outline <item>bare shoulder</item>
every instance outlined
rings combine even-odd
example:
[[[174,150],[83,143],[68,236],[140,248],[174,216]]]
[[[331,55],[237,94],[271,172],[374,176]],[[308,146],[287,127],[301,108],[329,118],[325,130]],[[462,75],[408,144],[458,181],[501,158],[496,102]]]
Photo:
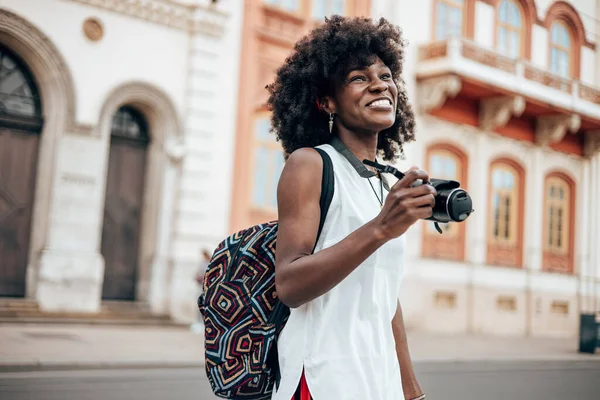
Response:
[[[290,209],[300,205],[314,202],[318,203],[321,187],[321,179],[323,168],[322,158],[316,150],[312,148],[302,148],[293,152],[289,157],[286,162],[281,175],[278,186],[278,207],[281,214],[285,216]]]
[[[300,148],[292,153],[287,160],[281,175],[280,183],[284,184],[291,179],[296,182],[295,184],[302,184],[305,180],[308,183],[314,183],[314,179],[321,176],[323,166],[322,159],[318,152],[313,148]],[[289,183],[294,184],[294,181]]]

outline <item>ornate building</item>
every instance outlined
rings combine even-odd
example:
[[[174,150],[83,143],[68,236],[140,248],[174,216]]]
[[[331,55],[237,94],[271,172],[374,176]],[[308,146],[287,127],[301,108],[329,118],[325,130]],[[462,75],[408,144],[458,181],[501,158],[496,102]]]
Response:
[[[197,289],[194,279],[203,245],[211,245],[226,233],[230,185],[221,178],[231,173],[235,106],[239,55],[242,2],[215,4],[208,0],[169,1],[148,0],[2,0],[0,20],[0,298],[23,298],[44,313],[99,313],[108,302],[132,302],[156,315],[167,315],[179,320],[194,320]]]
[[[272,72],[290,50],[294,40],[329,13],[382,16],[400,25],[409,43],[404,75],[418,117],[416,142],[406,147],[407,159],[399,163],[404,169],[417,164],[427,169],[432,177],[457,179],[472,194],[475,211],[465,223],[448,225],[441,236],[430,223],[419,224],[408,233],[407,269],[402,302],[408,327],[431,331],[531,335],[576,335],[580,311],[600,311],[600,204],[600,53],[596,43],[600,33],[600,0],[566,2],[545,0],[388,0],[354,1],[300,0],[248,0],[244,20],[243,66],[241,78],[231,231],[276,217],[275,189],[283,161],[278,143],[269,134],[268,114],[263,109],[266,93],[263,86],[271,80]]]
[[[404,300],[407,305],[405,315],[411,327],[434,331],[530,335],[577,335],[580,312],[600,311],[600,214],[597,209],[600,198],[600,54],[596,44],[600,28],[600,1],[468,0],[431,0],[422,2],[408,13],[403,1],[379,1],[379,13],[394,16],[397,23],[403,27],[411,46],[405,73],[418,114],[418,140],[409,147],[407,164],[423,165],[432,175],[459,180],[473,196],[475,211],[465,223],[451,226],[441,236],[425,222],[411,232]]]
[[[0,297],[24,299],[47,314],[52,311],[98,313],[115,301],[146,307],[151,313],[189,322],[195,318],[195,276],[202,248],[210,249],[231,232],[276,217],[276,186],[283,164],[281,148],[270,134],[265,86],[299,37],[331,14],[384,16],[400,25],[409,41],[404,74],[417,115],[417,141],[405,147],[407,156],[398,166],[421,165],[434,177],[458,179],[472,195],[475,211],[465,223],[445,225],[442,236],[424,221],[410,230],[402,303],[408,327],[427,331],[533,335],[576,335],[580,312],[600,311],[600,69],[600,0],[561,1],[541,0],[249,0],[241,1],[177,0],[1,0],[0,19]]]

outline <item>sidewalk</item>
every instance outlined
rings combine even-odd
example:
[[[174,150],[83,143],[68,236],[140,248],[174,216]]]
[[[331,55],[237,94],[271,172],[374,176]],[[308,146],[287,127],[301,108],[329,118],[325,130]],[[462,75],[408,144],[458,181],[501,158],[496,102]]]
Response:
[[[203,336],[181,327],[123,327],[80,325],[25,325],[5,324],[0,326],[0,372],[27,370],[105,368],[199,367],[203,365]],[[600,360],[600,354],[584,355],[577,353],[577,339],[540,339],[455,335],[435,335],[409,331],[409,345],[413,360],[422,362],[435,361],[504,360]]]

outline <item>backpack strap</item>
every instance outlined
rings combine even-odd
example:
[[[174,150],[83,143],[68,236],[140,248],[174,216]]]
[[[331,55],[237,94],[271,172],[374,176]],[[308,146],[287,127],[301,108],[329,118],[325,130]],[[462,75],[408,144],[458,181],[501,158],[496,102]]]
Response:
[[[323,150],[319,148],[314,149],[321,155],[323,162],[323,167],[321,185],[320,208],[321,211],[320,216],[320,221],[316,240],[313,248],[313,252],[320,237],[324,224],[334,193],[334,182],[333,165],[330,156]]]

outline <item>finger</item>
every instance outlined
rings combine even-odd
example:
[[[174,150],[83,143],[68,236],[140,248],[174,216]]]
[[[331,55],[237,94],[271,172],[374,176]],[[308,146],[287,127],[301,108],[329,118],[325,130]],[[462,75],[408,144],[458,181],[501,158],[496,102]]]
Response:
[[[426,184],[422,184],[424,185],[420,185],[412,187],[408,190],[408,196],[413,197],[417,197],[428,194],[437,195],[437,191],[432,185]]]
[[[428,206],[424,206],[426,207],[419,207],[417,210],[417,214],[419,219],[425,219],[430,218],[433,214],[433,208]]]
[[[425,171],[418,169],[414,169],[416,170],[411,170],[407,172],[405,176],[393,186],[399,185],[397,186],[407,188],[411,187],[414,182],[418,180],[427,181],[429,179],[428,175]]]
[[[431,194],[428,194],[406,200],[405,205],[410,208],[430,207],[434,207],[435,205],[435,198],[436,197]]]

